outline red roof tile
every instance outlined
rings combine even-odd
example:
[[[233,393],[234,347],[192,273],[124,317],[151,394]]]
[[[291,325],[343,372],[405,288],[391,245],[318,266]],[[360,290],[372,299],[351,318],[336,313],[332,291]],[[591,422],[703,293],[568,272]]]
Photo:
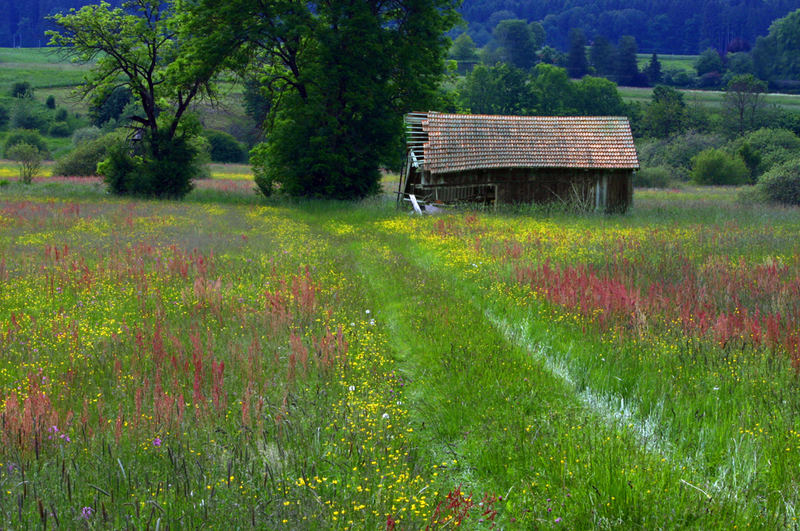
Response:
[[[509,168],[578,168],[637,169],[639,164],[628,120],[624,117],[568,117],[465,115],[430,112],[420,121],[422,132],[427,133],[427,141],[423,145],[424,169],[434,174],[476,169]]]

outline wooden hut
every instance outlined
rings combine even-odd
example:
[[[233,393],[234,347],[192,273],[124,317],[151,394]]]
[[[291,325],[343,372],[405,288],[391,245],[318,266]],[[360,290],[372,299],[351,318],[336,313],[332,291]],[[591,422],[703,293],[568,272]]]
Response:
[[[559,201],[579,203],[583,207],[612,212],[625,211],[632,203],[632,174],[639,166],[628,119],[624,117],[566,117],[467,115],[428,112],[407,114],[407,159],[401,178],[399,193],[434,202],[479,201],[490,203],[513,203]]]

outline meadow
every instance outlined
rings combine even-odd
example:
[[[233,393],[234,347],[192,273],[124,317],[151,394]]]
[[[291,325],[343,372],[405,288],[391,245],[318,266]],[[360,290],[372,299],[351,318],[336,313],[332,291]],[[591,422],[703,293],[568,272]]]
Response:
[[[725,92],[717,90],[704,90],[678,89],[684,96],[684,101],[688,104],[692,104],[717,109],[723,107]],[[796,112],[800,111],[800,95],[773,93],[764,95],[764,102],[769,106],[773,105],[788,111]],[[646,87],[619,87],[618,89],[621,96],[626,102],[639,102],[643,104],[650,103],[652,98],[652,88]]]
[[[412,217],[383,197],[357,204],[269,201],[255,195],[247,179],[210,179],[181,202],[111,199],[97,180],[41,179],[26,187],[13,180],[0,187],[0,519],[2,527],[174,528],[195,527],[447,529],[632,527],[769,528],[796,526],[800,458],[798,313],[800,309],[800,218],[797,210],[739,204],[734,190],[637,191],[634,210],[624,217],[580,214],[536,208],[501,209],[497,212],[457,210],[439,216]]]

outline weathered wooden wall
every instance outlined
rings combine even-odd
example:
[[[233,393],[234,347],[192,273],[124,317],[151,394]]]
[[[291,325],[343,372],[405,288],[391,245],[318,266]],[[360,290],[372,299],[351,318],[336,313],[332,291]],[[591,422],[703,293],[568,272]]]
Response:
[[[441,201],[475,200],[505,204],[510,203],[578,202],[587,207],[613,212],[624,212],[632,203],[632,170],[538,169],[518,169],[479,170],[433,175],[423,172],[413,187],[420,194]]]

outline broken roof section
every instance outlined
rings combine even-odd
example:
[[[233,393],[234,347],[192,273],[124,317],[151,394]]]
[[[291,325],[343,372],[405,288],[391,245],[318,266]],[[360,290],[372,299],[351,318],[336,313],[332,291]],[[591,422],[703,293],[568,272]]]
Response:
[[[481,169],[522,168],[639,169],[639,164],[628,119],[624,117],[556,117],[534,116],[469,115],[428,112],[408,114],[409,134],[408,145],[419,164],[421,170],[436,174]]]

